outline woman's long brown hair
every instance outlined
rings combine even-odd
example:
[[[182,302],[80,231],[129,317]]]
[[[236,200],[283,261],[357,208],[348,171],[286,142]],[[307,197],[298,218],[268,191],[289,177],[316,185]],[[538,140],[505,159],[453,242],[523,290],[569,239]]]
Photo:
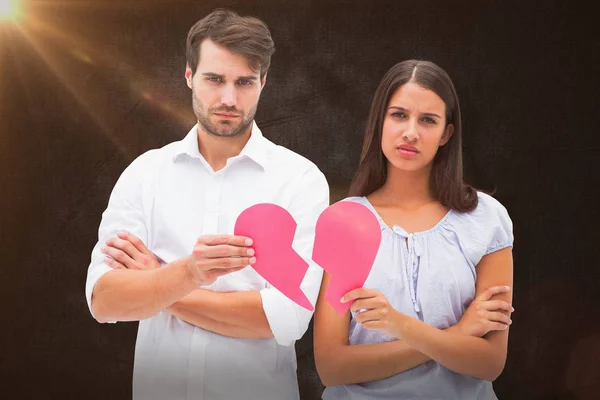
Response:
[[[434,158],[430,180],[432,191],[439,202],[449,208],[461,212],[473,211],[478,203],[477,191],[463,181],[461,113],[457,94],[451,79],[444,70],[432,62],[417,60],[407,60],[394,65],[384,76],[375,93],[368,118],[359,167],[350,185],[349,196],[367,196],[383,186],[387,178],[388,162],[381,148],[383,123],[391,97],[404,84],[412,82],[437,94],[446,104],[446,124],[454,124],[454,133],[446,144],[439,148]]]

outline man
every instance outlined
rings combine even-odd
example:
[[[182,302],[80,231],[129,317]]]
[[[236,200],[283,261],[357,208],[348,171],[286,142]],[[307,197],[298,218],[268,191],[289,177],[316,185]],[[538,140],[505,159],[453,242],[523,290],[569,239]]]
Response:
[[[134,399],[261,399],[299,399],[294,342],[305,333],[312,314],[285,297],[248,266],[255,262],[251,239],[231,235],[238,215],[249,206],[259,203],[273,203],[286,208],[298,223],[293,247],[310,265],[301,288],[314,305],[322,276],[322,270],[310,260],[316,220],[329,203],[329,189],[324,176],[313,163],[263,137],[254,120],[259,97],[264,87],[274,46],[268,29],[262,21],[223,10],[216,10],[192,26],[187,39],[185,80],[192,91],[192,104],[198,122],[184,139],[142,154],[124,171],[114,188],[99,228],[99,240],[93,250],[86,285],[86,297],[92,314],[99,322],[140,321],[136,346],[133,383]]]

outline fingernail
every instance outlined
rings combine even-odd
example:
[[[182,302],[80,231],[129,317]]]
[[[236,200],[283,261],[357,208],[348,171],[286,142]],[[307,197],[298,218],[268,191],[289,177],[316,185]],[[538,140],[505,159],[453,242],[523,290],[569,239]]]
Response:
[[[512,323],[512,320],[509,320],[509,325],[513,324]]]
[[[514,312],[515,311],[514,307],[511,307],[511,312]]]
[[[253,242],[252,239],[247,238],[245,241],[245,244],[248,246],[252,245]]]
[[[509,286],[505,286],[505,289],[510,290],[510,287]]]
[[[105,251],[107,247],[106,246],[102,246],[101,248],[101,252],[105,252]]]
[[[340,300],[341,303],[345,303],[346,302],[343,296]]]
[[[251,257],[253,258],[250,258],[249,262],[250,264],[254,264],[256,262],[256,258],[255,257]]]
[[[251,248],[247,250],[247,255],[252,256],[256,253],[255,252],[254,249]]]

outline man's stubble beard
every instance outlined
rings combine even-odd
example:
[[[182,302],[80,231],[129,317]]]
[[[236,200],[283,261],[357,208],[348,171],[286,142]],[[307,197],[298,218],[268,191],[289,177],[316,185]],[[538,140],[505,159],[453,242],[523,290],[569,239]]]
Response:
[[[256,103],[250,111],[247,117],[245,118],[241,111],[234,107],[228,107],[224,106],[218,108],[214,111],[233,112],[241,115],[242,121],[235,127],[234,121],[224,120],[217,126],[211,122],[209,115],[205,110],[202,104],[196,97],[192,88],[193,98],[193,110],[199,124],[208,134],[220,137],[234,137],[244,133],[253,122],[256,112],[258,103]]]

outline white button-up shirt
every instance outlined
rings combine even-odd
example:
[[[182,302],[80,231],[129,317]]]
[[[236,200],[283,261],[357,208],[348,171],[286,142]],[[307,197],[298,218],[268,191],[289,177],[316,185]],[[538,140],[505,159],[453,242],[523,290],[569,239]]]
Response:
[[[316,219],[329,204],[329,189],[324,175],[311,161],[266,139],[254,122],[250,139],[239,155],[229,159],[224,169],[214,172],[198,150],[197,126],[182,140],[142,154],[125,170],[115,185],[99,227],[99,240],[93,250],[86,283],[86,297],[91,313],[91,297],[94,286],[100,277],[111,269],[105,262],[100,247],[120,230],[126,230],[139,237],[162,262],[167,263],[189,256],[198,237],[207,234],[233,234],[236,219],[243,210],[257,203],[273,203],[287,209],[298,224],[292,247],[310,264],[301,288],[311,302],[315,304],[323,272],[311,259]],[[274,337],[269,339],[240,339],[223,336],[192,325],[164,311],[139,323],[134,365],[133,394],[135,399],[155,400],[201,399],[205,400],[226,399],[278,400],[299,398],[296,371],[295,341],[303,336],[313,313],[293,303],[249,267],[221,277],[207,288],[216,292],[260,290],[264,310]]]

